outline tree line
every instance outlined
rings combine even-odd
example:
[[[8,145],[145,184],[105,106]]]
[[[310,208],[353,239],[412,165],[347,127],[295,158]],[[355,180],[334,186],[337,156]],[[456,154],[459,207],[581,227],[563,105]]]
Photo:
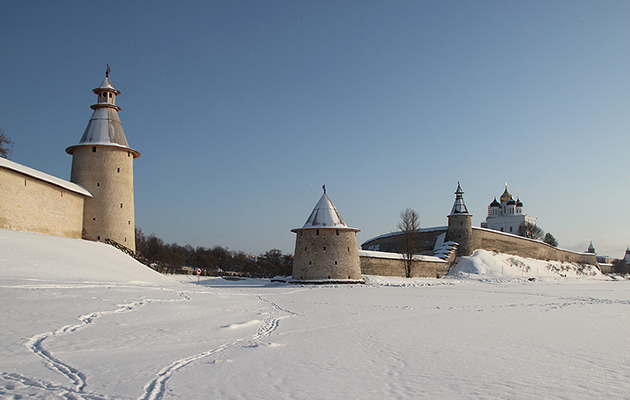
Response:
[[[200,268],[204,276],[231,275],[236,275],[259,278],[270,278],[276,276],[289,276],[292,272],[293,256],[289,254],[284,254],[278,249],[272,249],[255,257],[242,251],[230,250],[226,247],[216,245],[212,247],[194,247],[188,244],[182,245],[175,243],[170,244],[157,237],[153,233],[147,236],[140,228],[136,227],[136,252],[146,258],[154,269],[164,273],[188,273],[187,267],[194,269]]]

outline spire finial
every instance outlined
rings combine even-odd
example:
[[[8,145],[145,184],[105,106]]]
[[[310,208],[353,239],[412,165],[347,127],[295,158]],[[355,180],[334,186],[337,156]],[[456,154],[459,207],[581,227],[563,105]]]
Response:
[[[110,72],[111,72],[111,69],[108,63],[107,65],[106,76],[107,78]]]
[[[322,187],[324,194],[326,194],[326,190],[325,183]]]

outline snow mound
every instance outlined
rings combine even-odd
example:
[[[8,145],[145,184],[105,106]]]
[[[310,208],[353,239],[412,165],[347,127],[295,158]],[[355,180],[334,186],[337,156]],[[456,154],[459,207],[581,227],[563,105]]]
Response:
[[[39,287],[44,283],[54,284],[99,283],[170,286],[177,285],[174,281],[160,274],[113,247],[103,243],[25,232],[0,229],[0,268],[4,283],[19,280],[22,285],[30,283]]]
[[[600,270],[595,266],[591,265],[554,261],[546,261],[520,257],[512,255],[493,252],[477,249],[471,256],[461,257],[451,268],[447,277],[459,279],[494,280],[499,279],[534,278],[602,277]]]

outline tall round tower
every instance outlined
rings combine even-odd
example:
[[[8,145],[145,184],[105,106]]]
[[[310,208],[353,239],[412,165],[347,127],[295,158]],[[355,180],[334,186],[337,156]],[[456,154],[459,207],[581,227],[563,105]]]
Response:
[[[361,271],[356,234],[360,229],[348,227],[343,220],[327,195],[324,187],[324,192],[308,219],[302,228],[291,229],[297,234],[293,270],[293,280],[298,281],[319,280],[349,281],[353,282],[361,280]]]
[[[105,78],[99,87],[92,90],[97,96],[98,102],[90,107],[94,110],[79,144],[68,147],[65,151],[73,156],[71,175],[71,181],[82,186],[94,196],[85,200],[82,238],[95,241],[111,239],[135,251],[135,229],[133,171],[133,160],[141,154],[129,147],[118,115],[121,108],[115,105],[115,97],[121,93],[113,87],[108,76],[110,71],[108,66]]]
[[[456,198],[450,214],[448,216],[448,221],[447,240],[457,242],[459,245],[457,249],[457,256],[467,256],[472,254],[472,216],[468,211],[463,198],[464,193],[459,183],[455,193]]]

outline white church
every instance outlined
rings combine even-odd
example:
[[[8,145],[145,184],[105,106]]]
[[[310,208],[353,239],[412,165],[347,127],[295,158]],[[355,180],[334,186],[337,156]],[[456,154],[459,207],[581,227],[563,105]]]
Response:
[[[523,214],[523,204],[518,197],[516,200],[508,190],[506,182],[504,191],[500,198],[500,202],[495,198],[488,207],[488,215],[485,222],[481,222],[481,227],[514,234],[518,234],[519,226],[526,222],[535,225],[536,225],[537,218]]]

